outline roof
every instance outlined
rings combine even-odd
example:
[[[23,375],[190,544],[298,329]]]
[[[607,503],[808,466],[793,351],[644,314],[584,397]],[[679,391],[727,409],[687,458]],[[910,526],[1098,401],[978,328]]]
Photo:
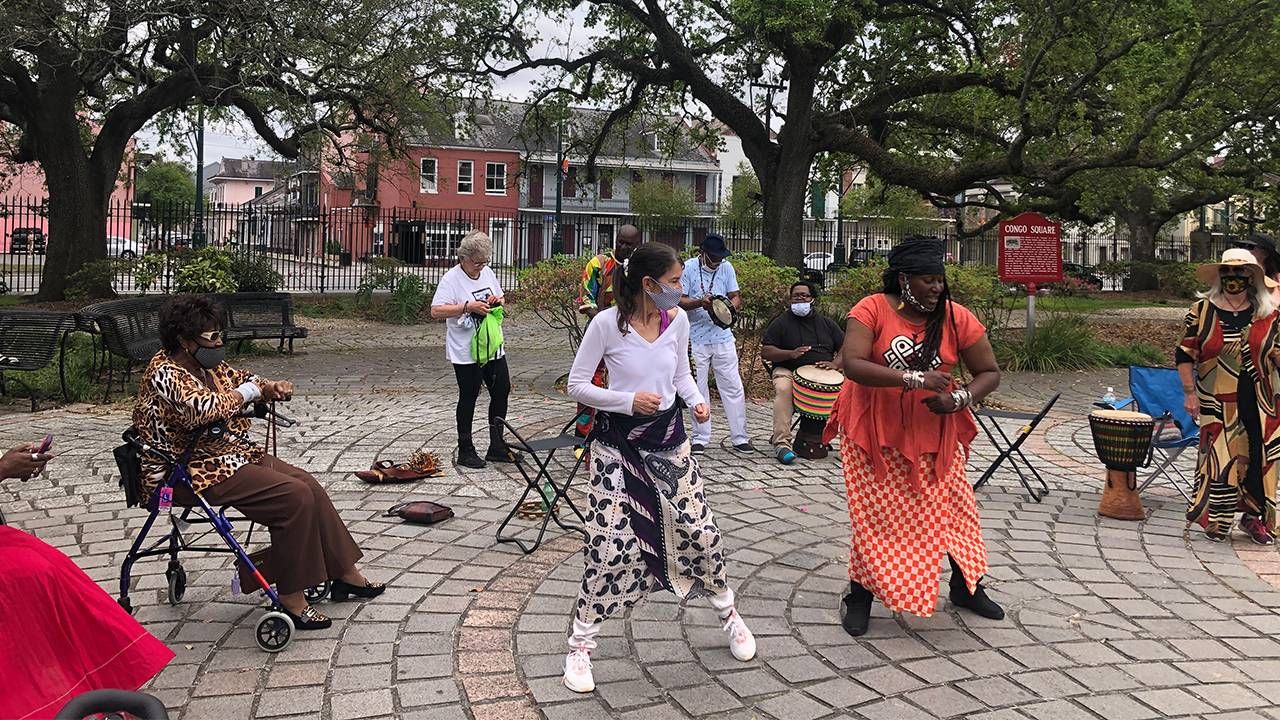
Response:
[[[424,130],[410,139],[411,144],[428,147],[446,146],[512,150],[536,160],[554,159],[557,152],[559,125],[542,110],[526,103],[492,100],[474,105],[470,113],[460,113],[452,127]],[[597,156],[597,162],[602,165],[675,166],[704,166],[709,170],[719,169],[712,157],[688,138],[682,122],[676,118],[637,119],[611,129]],[[608,116],[608,111],[583,108],[569,108],[570,116],[564,126],[565,154],[573,159],[586,158],[592,142]],[[660,137],[659,150],[654,147],[654,134]]]
[[[219,162],[208,165],[205,169],[205,174],[209,181],[214,179],[257,180],[273,180],[286,176],[290,173],[294,163],[285,161],[261,160],[254,158],[224,158]]]

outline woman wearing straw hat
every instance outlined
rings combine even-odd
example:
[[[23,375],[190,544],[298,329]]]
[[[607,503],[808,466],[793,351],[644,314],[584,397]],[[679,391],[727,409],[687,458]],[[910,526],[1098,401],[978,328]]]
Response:
[[[1242,248],[1250,251],[1259,264],[1263,267],[1265,275],[1280,283],[1280,253],[1274,240],[1271,236],[1259,233],[1254,233],[1232,242],[1232,247]],[[1271,293],[1274,300],[1280,305],[1280,286],[1273,289]]]
[[[1272,291],[1277,286],[1248,249],[1226,249],[1219,263],[1209,263],[1197,268],[1197,277],[1210,286],[1189,309],[1184,336],[1175,353],[1188,413],[1200,419],[1201,439],[1196,474],[1196,491],[1187,515],[1189,521],[1199,523],[1211,541],[1226,541],[1237,511],[1244,512],[1239,525],[1256,544],[1270,545],[1273,541],[1278,466],[1274,462],[1280,454],[1280,420],[1277,416],[1275,378],[1280,352],[1277,348],[1277,313]]]

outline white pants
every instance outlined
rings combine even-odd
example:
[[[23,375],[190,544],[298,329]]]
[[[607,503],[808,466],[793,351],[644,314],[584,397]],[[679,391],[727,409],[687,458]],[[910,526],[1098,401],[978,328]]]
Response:
[[[739,370],[739,362],[734,341],[715,344],[691,344],[698,389],[710,405],[709,382],[710,371],[714,371],[718,391],[725,410],[730,432],[730,442],[736,445],[747,442],[745,393]],[[711,422],[700,423],[695,419],[693,423],[692,444],[710,445],[711,435]]]

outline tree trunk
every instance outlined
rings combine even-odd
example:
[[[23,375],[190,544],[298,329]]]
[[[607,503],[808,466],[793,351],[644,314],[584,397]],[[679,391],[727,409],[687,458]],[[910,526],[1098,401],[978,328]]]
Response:
[[[764,254],[774,259],[780,265],[802,268],[805,252],[803,237],[805,204],[812,154],[793,151],[779,155],[776,163],[759,175],[764,200],[763,207]]]
[[[74,112],[55,108],[44,112],[44,121],[38,133],[37,157],[45,175],[48,192],[48,237],[38,300],[64,300],[70,277],[87,263],[106,258],[107,205],[119,168],[119,161],[111,168],[98,168],[85,150],[80,125]],[[106,153],[112,157],[122,157],[123,147],[120,153]]]
[[[1158,231],[1163,222],[1158,223],[1147,213],[1124,213],[1120,215],[1128,228],[1131,265],[1129,277],[1125,284],[1125,290],[1136,291],[1153,290],[1158,288],[1158,280],[1154,266],[1156,259],[1155,244]]]

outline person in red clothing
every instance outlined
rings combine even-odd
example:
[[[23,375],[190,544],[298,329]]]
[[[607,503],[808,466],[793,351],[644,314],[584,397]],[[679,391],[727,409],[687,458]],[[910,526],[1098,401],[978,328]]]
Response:
[[[866,633],[873,597],[892,611],[931,616],[936,606],[942,555],[947,555],[951,564],[950,602],[992,619],[1003,619],[1003,610],[989,598],[979,581],[987,571],[987,558],[974,494],[964,469],[977,426],[969,407],[997,388],[1001,376],[983,325],[967,308],[949,299],[941,240],[915,238],[893,249],[883,281],[883,292],[864,298],[851,309],[841,356],[846,378],[826,430],[825,442],[839,434],[852,534],[849,566],[850,588],[841,605],[842,627],[854,637]],[[967,386],[958,386],[951,375],[960,360],[974,376]]]
[[[63,553],[35,537],[13,528],[0,525],[0,719],[49,720],[76,695],[99,689],[136,690],[158,673],[175,654],[148,632]],[[39,452],[36,443],[15,447],[0,457],[0,478],[27,479],[39,473],[51,456]]]

